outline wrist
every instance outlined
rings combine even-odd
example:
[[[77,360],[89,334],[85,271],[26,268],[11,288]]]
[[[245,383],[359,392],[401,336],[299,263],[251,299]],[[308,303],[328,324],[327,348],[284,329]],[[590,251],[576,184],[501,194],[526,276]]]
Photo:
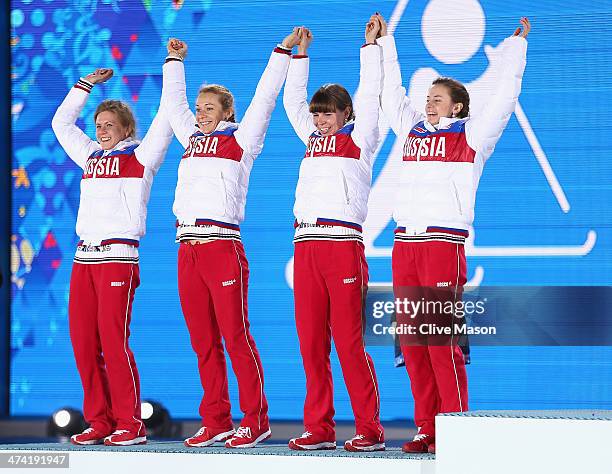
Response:
[[[73,87],[84,91],[88,93],[90,93],[94,86],[94,83],[93,83],[86,79],[82,78],[81,77]]]
[[[177,51],[168,51],[168,53],[166,59],[172,58],[181,60],[182,61],[184,60],[184,56],[180,53]]]

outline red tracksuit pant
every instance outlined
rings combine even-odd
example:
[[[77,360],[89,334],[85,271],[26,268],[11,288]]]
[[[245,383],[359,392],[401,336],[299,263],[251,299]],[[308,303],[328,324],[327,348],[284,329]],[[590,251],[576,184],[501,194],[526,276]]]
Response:
[[[306,398],[304,406],[304,424],[307,431],[335,439],[333,397],[333,385],[330,361],[331,339],[333,338],[354,413],[357,433],[382,441],[385,436],[379,418],[379,392],[374,366],[371,358],[365,350],[363,335],[364,302],[368,281],[368,269],[362,243],[355,241],[313,241],[296,242],[294,260],[294,291],[296,324],[306,378]]]
[[[96,431],[109,434],[115,429],[124,429],[144,435],[145,429],[141,419],[139,377],[133,354],[128,345],[131,310],[135,290],[139,285],[139,265],[134,263],[112,263],[86,264],[74,263],[70,282],[69,305],[69,317],[70,335],[77,365],[84,391],[84,417]]]
[[[455,339],[444,337],[444,345],[419,344],[401,345],[411,383],[411,387],[415,403],[415,422],[420,434],[435,435],[435,416],[439,413],[468,411],[468,401],[467,378],[463,354]],[[463,286],[466,281],[466,263],[464,245],[442,241],[412,242],[396,242],[393,247],[392,260],[393,283],[395,298],[405,298],[407,294],[423,296],[434,294],[439,300],[441,292],[432,290],[444,285],[448,299],[460,299]],[[410,287],[416,288],[412,292]]]
[[[262,366],[255,343],[249,331],[247,299],[249,268],[242,243],[231,240],[217,240],[209,243],[200,244],[180,243],[178,259],[178,282],[181,305],[190,335],[192,347],[197,355],[200,378],[204,392],[199,411],[205,426],[215,429],[229,429],[232,425],[225,354],[222,343],[222,337],[238,381],[240,407],[244,415],[241,425],[260,430],[268,427],[268,407],[264,392],[264,379]]]

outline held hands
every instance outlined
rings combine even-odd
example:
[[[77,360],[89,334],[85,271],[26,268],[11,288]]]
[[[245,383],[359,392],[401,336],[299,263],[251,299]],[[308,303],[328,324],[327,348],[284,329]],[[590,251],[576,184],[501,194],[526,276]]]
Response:
[[[387,36],[388,32],[387,26],[387,22],[381,14],[377,12],[376,15],[380,24],[380,31],[378,37]]]
[[[302,36],[303,32],[303,27],[294,27],[292,32],[281,42],[282,46],[288,49],[292,49],[293,47],[298,45],[301,41]]]
[[[307,55],[307,51],[312,41],[313,37],[312,33],[309,29],[305,27],[301,27],[301,31],[302,30],[300,43],[298,45],[298,55]]]
[[[526,38],[530,31],[531,27],[529,20],[525,17],[520,18],[520,23],[522,24],[523,28],[519,27],[514,32],[513,36],[519,36],[523,38]]]
[[[186,57],[188,48],[186,43],[176,38],[170,38],[167,44],[167,51],[169,56],[179,57],[181,60]]]
[[[113,69],[107,68],[98,68],[93,72],[87,75],[84,79],[93,84],[96,84],[105,82],[112,77],[114,73]]]
[[[377,39],[388,34],[387,31],[387,24],[385,20],[382,15],[378,12],[377,12],[371,16],[366,25],[365,35],[366,43],[375,43]]]
[[[374,44],[379,36],[380,38],[380,33],[381,25],[379,20],[377,14],[371,16],[366,25],[365,30],[365,39],[367,44]]]

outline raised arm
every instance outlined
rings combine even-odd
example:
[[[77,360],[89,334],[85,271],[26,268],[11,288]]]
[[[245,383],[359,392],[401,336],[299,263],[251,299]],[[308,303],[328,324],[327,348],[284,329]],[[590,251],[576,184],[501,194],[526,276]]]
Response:
[[[140,144],[135,151],[138,161],[156,173],[163,162],[169,145],[173,137],[173,132],[169,121],[166,115],[164,108],[160,106],[158,111],[147,132]]]
[[[526,37],[530,30],[530,24],[528,18],[522,18],[523,31],[520,27],[515,31],[514,35],[505,39],[501,46],[501,55],[495,59],[497,70],[496,88],[487,103],[482,114],[469,120],[466,124],[466,138],[470,146],[477,151],[481,151],[486,159],[491,155],[515,108],[521,90],[522,78],[525,69],[527,45]]]
[[[307,51],[313,37],[312,34],[308,28],[302,27],[300,33],[300,42],[298,46],[298,54],[291,59],[284,90],[283,103],[285,110],[290,122],[300,139],[306,144],[308,144],[308,138],[316,129],[310,113],[307,98],[307,89],[309,69],[309,59],[307,55]]]
[[[168,42],[167,46],[168,54],[166,61],[163,67],[163,81],[161,107],[165,112],[174,133],[181,144],[185,149],[189,143],[189,137],[197,130],[195,116],[190,109],[187,101],[185,75],[183,60],[186,56],[187,52],[187,44],[172,37]]]
[[[52,128],[60,144],[72,160],[79,166],[84,169],[86,164],[87,158],[95,151],[101,148],[99,144],[86,135],[83,131],[76,126],[76,122],[88,98],[91,91],[95,84],[104,82],[113,76],[113,69],[98,69],[78,81],[68,94],[62,103],[58,108],[52,120]]]
[[[402,135],[408,133],[417,122],[426,119],[424,115],[414,109],[406,93],[406,89],[402,85],[402,79],[399,65],[394,37],[387,34],[387,29],[386,24],[382,16],[378,15],[381,22],[381,36],[377,41],[382,48],[383,58],[383,84],[381,96],[381,107],[385,116],[391,127],[397,135]]]
[[[296,27],[274,50],[264,71],[259,81],[253,98],[243,117],[235,134],[235,138],[240,146],[254,155],[258,155],[262,149],[266,133],[272,113],[275,107],[278,95],[287,75],[292,49],[299,41]]]
[[[376,150],[378,143],[379,98],[381,91],[382,74],[381,53],[380,47],[375,42],[381,26],[377,16],[373,15],[366,24],[365,35],[366,42],[360,50],[360,80],[357,94],[355,96],[355,104],[356,114],[354,131],[352,135],[355,142],[362,150],[366,150],[369,157]]]

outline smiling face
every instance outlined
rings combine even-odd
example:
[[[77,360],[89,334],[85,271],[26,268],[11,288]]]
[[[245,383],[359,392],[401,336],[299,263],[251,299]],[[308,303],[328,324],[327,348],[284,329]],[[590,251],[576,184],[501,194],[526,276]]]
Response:
[[[325,84],[317,90],[313,96],[309,105],[309,110],[312,115],[314,124],[316,128],[322,136],[329,136],[334,134],[345,125],[348,121],[354,118],[351,96],[344,87],[338,84]]]
[[[337,110],[333,112],[315,112],[312,114],[313,118],[313,123],[322,136],[329,136],[334,134],[345,125],[350,112],[348,108],[343,111]]]
[[[215,130],[220,121],[228,119],[232,112],[227,110],[224,110],[218,94],[210,92],[204,92],[199,95],[196,101],[196,121],[201,132],[208,134]]]
[[[95,121],[96,129],[96,138],[103,150],[108,150],[112,149],[121,141],[126,139],[129,135],[128,128],[122,124],[117,114],[111,111],[105,110],[98,114]]]
[[[428,122],[433,125],[437,125],[441,117],[454,117],[460,112],[463,107],[463,104],[453,102],[450,94],[450,90],[445,86],[440,84],[436,84],[431,86],[428,92],[425,108]]]

